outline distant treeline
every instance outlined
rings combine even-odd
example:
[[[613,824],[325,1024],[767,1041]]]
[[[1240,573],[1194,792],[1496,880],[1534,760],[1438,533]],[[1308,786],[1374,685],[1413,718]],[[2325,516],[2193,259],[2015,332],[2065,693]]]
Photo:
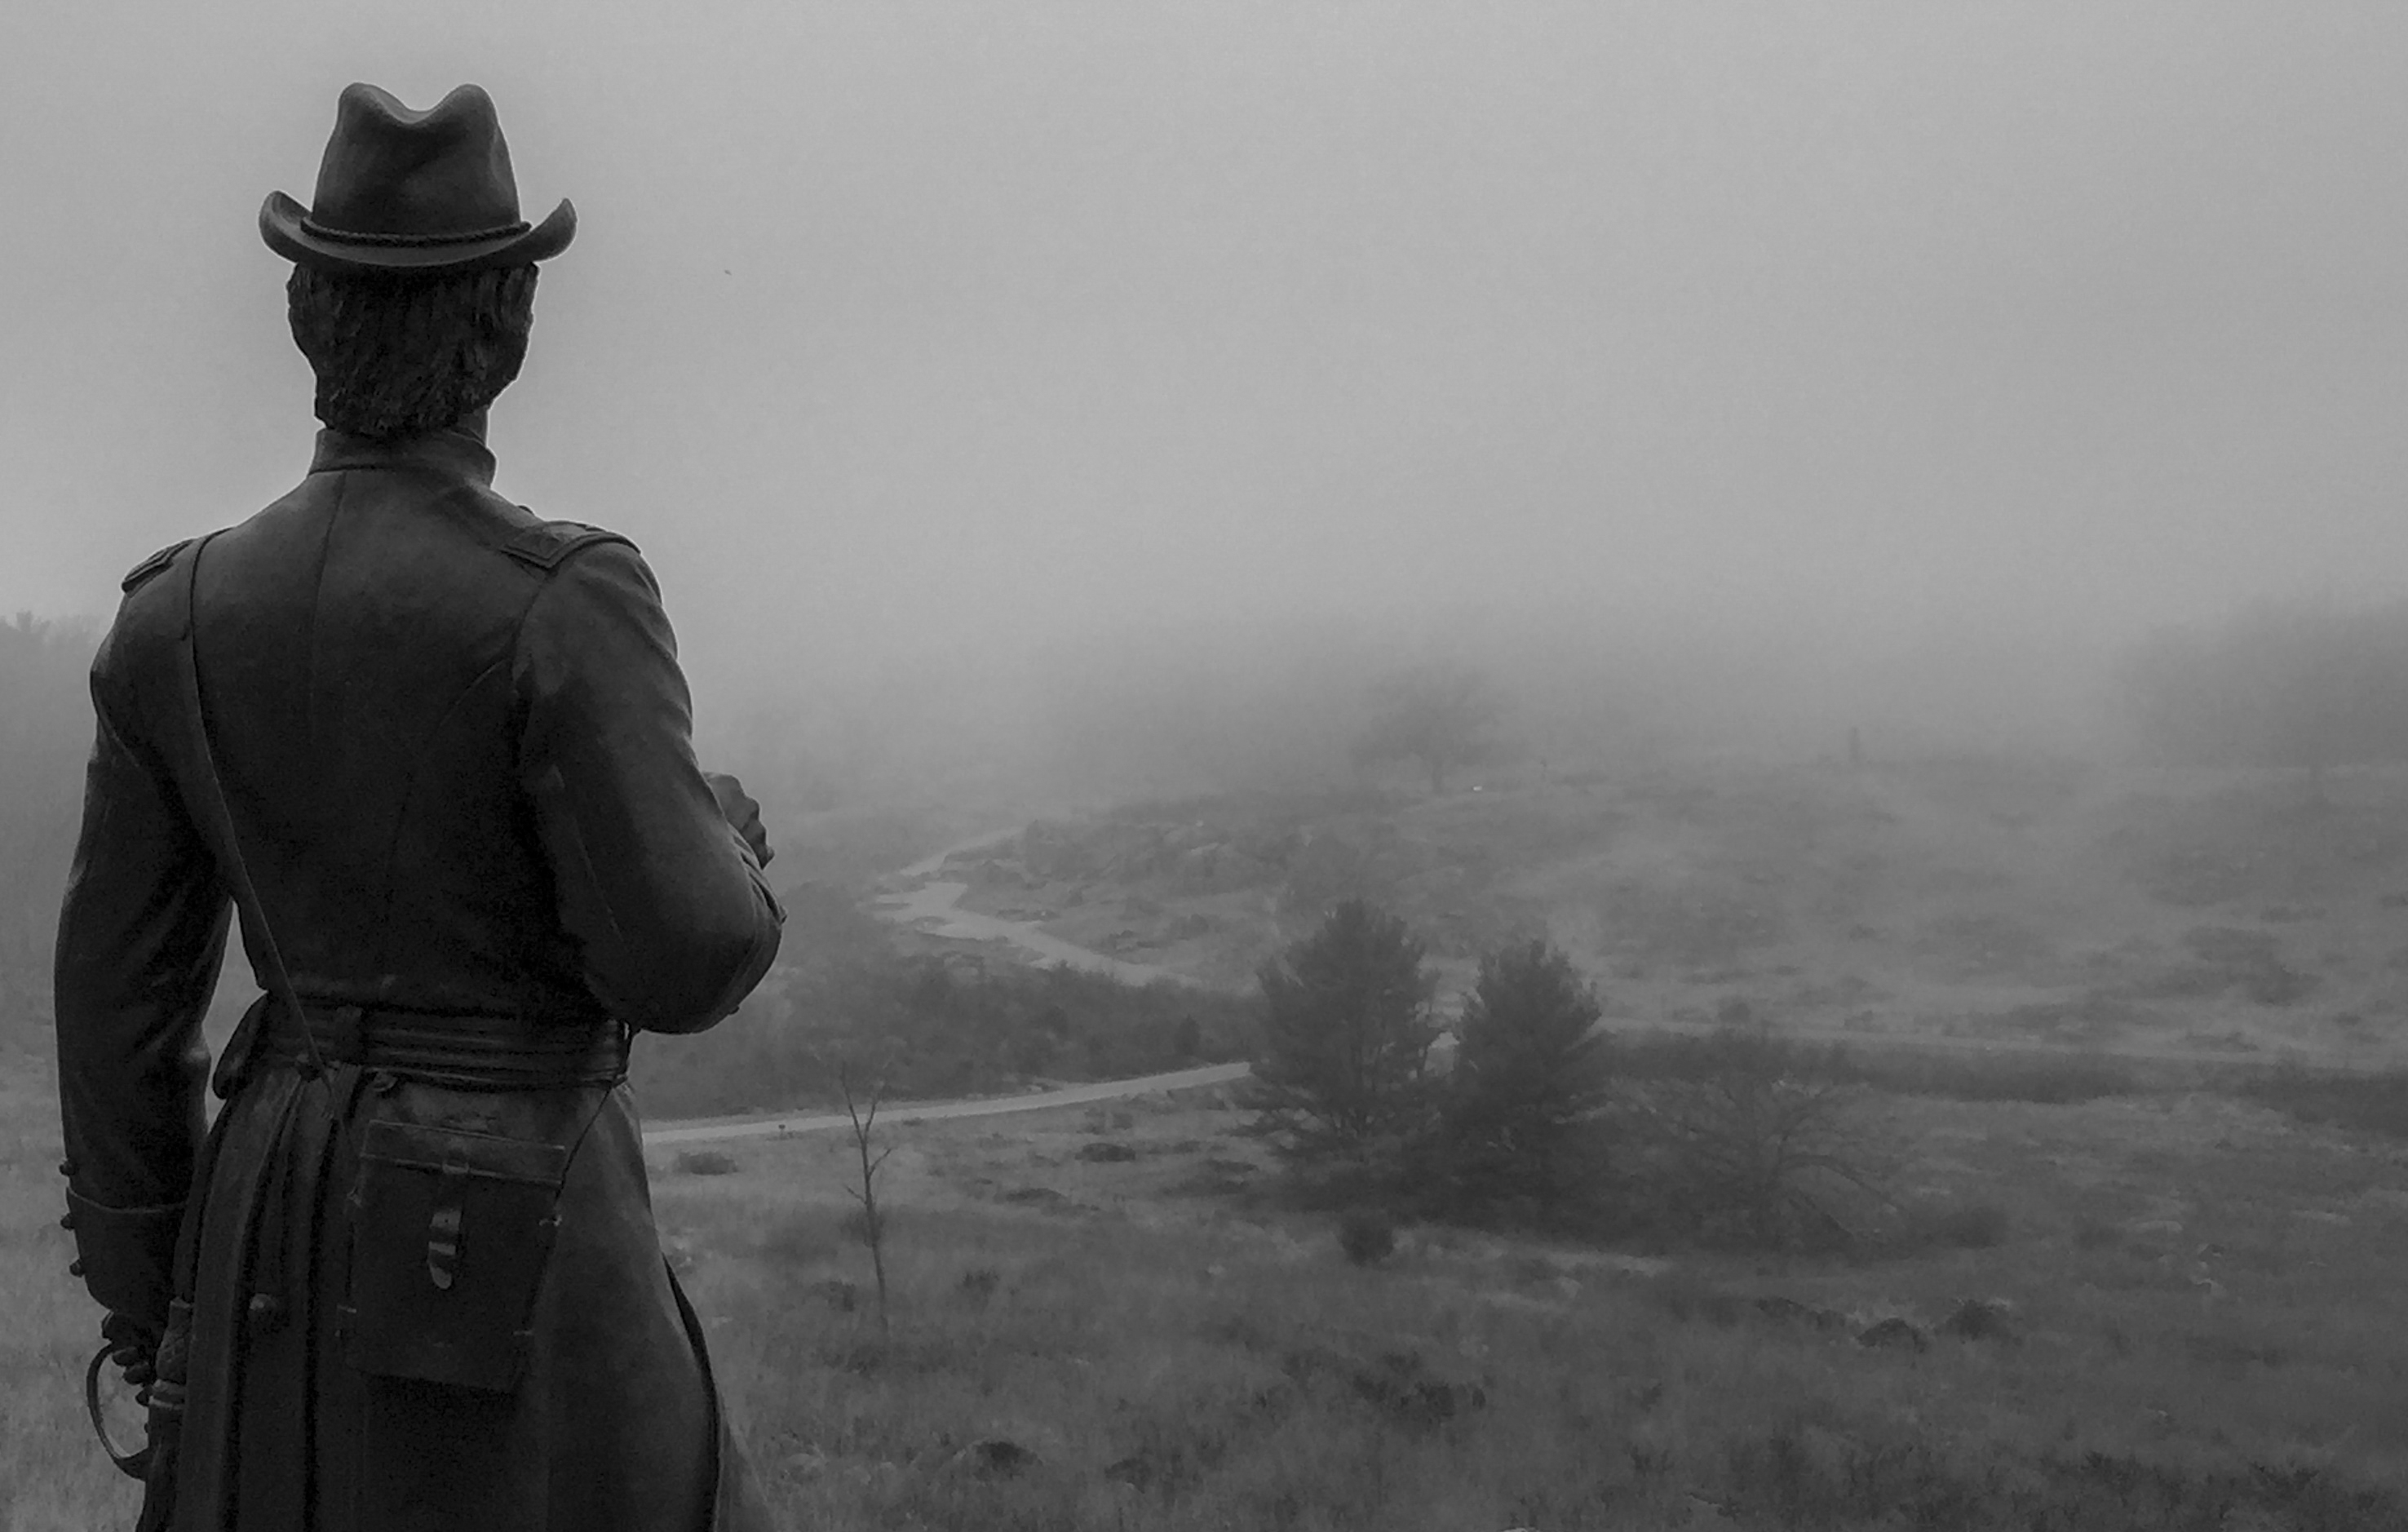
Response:
[[[699,1037],[643,1037],[636,1045],[633,1078],[642,1110],[654,1120],[834,1102],[841,1067],[860,1092],[881,1083],[889,1096],[924,1098],[1004,1091],[1037,1081],[1122,1078],[1244,1057],[1256,1025],[1252,1005],[1239,996],[1161,984],[1140,987],[1062,966],[1039,970],[957,954],[900,952],[893,928],[865,913],[840,890],[810,884],[791,895],[781,964],[738,1014]]]
[[[2159,759],[2176,764],[2297,767],[2314,771],[2348,765],[2408,760],[2408,602],[2354,609],[2319,601],[2257,604],[2215,623],[2162,631],[2134,649],[2123,669],[2124,693],[2143,747]]]
[[[73,847],[82,784],[82,768],[93,731],[86,679],[98,631],[89,623],[42,622],[22,615],[0,624],[0,1028],[30,1025],[47,1017],[51,948],[61,892]]]

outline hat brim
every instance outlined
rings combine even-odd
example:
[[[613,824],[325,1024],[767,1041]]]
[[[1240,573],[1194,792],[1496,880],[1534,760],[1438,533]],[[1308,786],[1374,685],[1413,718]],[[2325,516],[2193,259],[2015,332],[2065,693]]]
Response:
[[[483,239],[453,242],[397,244],[347,240],[312,231],[304,225],[308,210],[286,193],[276,192],[267,196],[258,218],[262,237],[272,251],[295,264],[328,272],[390,276],[447,274],[532,264],[557,254],[567,247],[575,234],[576,213],[566,198],[545,220],[523,231]]]

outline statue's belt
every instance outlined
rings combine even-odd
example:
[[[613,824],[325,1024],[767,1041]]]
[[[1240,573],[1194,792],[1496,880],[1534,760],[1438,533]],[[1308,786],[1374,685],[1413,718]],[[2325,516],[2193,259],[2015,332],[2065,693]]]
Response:
[[[415,1081],[471,1090],[539,1090],[613,1084],[624,1076],[628,1058],[627,1030],[615,1021],[534,1022],[507,1016],[438,1014],[304,1003],[316,1057],[328,1066],[344,1065]],[[306,1067],[313,1055],[294,1028],[270,1027],[260,1044],[264,1062]]]

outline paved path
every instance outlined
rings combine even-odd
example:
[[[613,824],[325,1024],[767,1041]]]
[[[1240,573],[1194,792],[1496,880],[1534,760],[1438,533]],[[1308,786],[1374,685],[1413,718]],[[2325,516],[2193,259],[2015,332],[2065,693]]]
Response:
[[[948,861],[956,855],[983,849],[1015,838],[1023,832],[1017,825],[984,831],[948,845],[891,875],[898,880],[914,881],[934,878]]]
[[[928,882],[911,891],[882,895],[876,910],[882,917],[932,935],[972,940],[1008,942],[1050,962],[1107,975],[1136,986],[1163,981],[1192,986],[1197,981],[1158,966],[1126,961],[1080,946],[1047,933],[1039,924],[958,909],[958,901],[968,890],[966,882],[944,881]]]
[[[1222,1084],[1243,1078],[1251,1071],[1248,1065],[1237,1062],[1138,1078],[1082,1084],[1015,1096],[938,1102],[883,1102],[877,1118],[881,1124],[999,1115],[1060,1108],[1146,1094]],[[760,1118],[705,1120],[652,1124],[643,1132],[646,1145],[686,1144],[849,1128],[851,1120],[844,1114],[821,1112]]]
[[[957,909],[968,884],[957,881],[930,881],[950,857],[1012,838],[1017,828],[990,831],[953,844],[894,874],[897,880],[921,881],[922,886],[881,897],[877,912],[884,918],[940,936],[1010,942],[1048,960],[1104,973],[1135,984],[1165,980],[1192,984],[1197,981],[1151,965],[1129,963],[1055,938],[1034,924]],[[1250,1067],[1241,1062],[1117,1081],[1086,1083],[1022,1095],[938,1102],[884,1102],[878,1121],[888,1124],[989,1116],[1054,1109],[1144,1094],[1220,1084],[1245,1077]],[[848,1128],[851,1121],[845,1114],[824,1112],[661,1123],[644,1130],[648,1145],[685,1144]]]
[[[1140,985],[1163,981],[1201,988],[1200,981],[1158,966],[1127,961],[1078,945],[1043,930],[1040,924],[960,909],[959,902],[968,890],[968,882],[937,878],[950,858],[1012,839],[1021,833],[1016,827],[984,832],[947,847],[891,875],[896,881],[919,885],[884,894],[874,902],[877,915],[933,936],[982,942],[996,941],[1015,946],[1045,961],[1108,975],[1128,984]]]

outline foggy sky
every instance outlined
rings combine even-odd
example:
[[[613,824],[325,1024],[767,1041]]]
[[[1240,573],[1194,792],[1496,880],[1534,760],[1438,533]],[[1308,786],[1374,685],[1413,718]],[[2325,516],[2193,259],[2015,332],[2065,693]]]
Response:
[[[1898,626],[1978,621],[2061,632],[2189,615],[2262,593],[2408,593],[2408,8],[2393,4],[1659,4],[1033,3],[182,5],[12,0],[0,16],[1,611],[107,612],[122,571],[154,547],[248,514],[298,479],[310,450],[309,379],[282,326],[282,276],[253,222],[271,188],[308,200],[339,88],[366,79],[423,107],[464,79],[494,93],[531,217],[572,196],[580,236],[542,272],[530,364],[494,412],[501,490],[544,512],[627,531],[660,571],[691,668],[729,688],[1153,623],[1268,623],[1326,612],[1442,625],[1498,611],[1677,612],[1774,629],[1803,612]]]

